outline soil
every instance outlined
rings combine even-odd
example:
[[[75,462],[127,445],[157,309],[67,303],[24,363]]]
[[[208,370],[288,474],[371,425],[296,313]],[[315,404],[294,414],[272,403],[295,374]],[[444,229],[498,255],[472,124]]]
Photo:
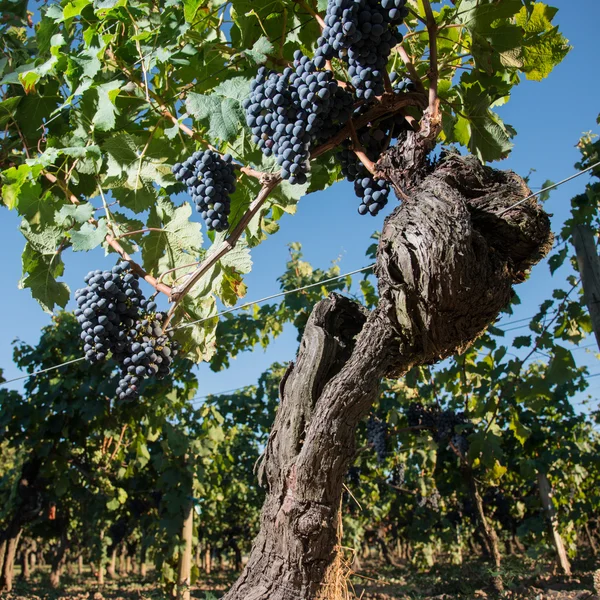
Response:
[[[556,574],[552,565],[522,557],[505,560],[502,572],[506,590],[500,597],[494,595],[489,584],[491,575],[488,565],[480,560],[460,565],[435,566],[428,571],[420,572],[411,566],[386,567],[375,561],[365,561],[359,573],[354,573],[349,583],[349,594],[344,600],[492,600],[600,600],[593,587],[593,572],[600,567],[600,561],[574,562],[574,576],[566,577]],[[14,592],[0,596],[4,600],[168,600],[172,598],[151,571],[146,579],[133,575],[109,581],[100,589],[88,570],[83,576],[70,577],[64,573],[61,588],[57,590],[50,589],[48,568],[36,570],[29,583],[16,578]],[[192,598],[203,600],[218,600],[228,589],[237,576],[233,570],[226,569],[208,576],[202,573],[198,582],[192,589]]]

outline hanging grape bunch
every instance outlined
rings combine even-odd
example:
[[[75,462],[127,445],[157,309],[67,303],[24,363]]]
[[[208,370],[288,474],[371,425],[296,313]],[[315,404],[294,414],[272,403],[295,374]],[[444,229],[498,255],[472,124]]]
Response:
[[[395,486],[402,486],[405,484],[406,476],[406,464],[402,463],[395,467],[392,472],[391,476],[390,483]]]
[[[343,143],[342,149],[335,155],[341,165],[342,172],[348,181],[353,182],[355,193],[361,200],[358,210],[360,215],[369,214],[376,216],[387,203],[391,185],[384,179],[376,178],[372,174],[356,155],[352,148],[353,144],[349,139]],[[357,132],[358,140],[370,161],[376,162],[384,151],[388,148],[391,141],[397,138],[409,128],[405,118],[399,114],[382,120],[374,124],[370,124]]]
[[[152,312],[144,315],[129,332],[128,343],[123,352],[115,353],[115,358],[124,372],[117,389],[118,399],[132,398],[137,396],[139,383],[144,379],[154,377],[161,379],[168,375],[170,371],[170,367],[177,349],[177,342],[172,340],[173,331],[162,333],[162,322],[165,318],[165,314],[160,312]]]
[[[282,73],[268,71],[262,66],[251,86],[251,93],[244,103],[247,123],[252,133],[252,139],[266,156],[273,156],[281,168],[280,175],[294,185],[306,183],[311,151],[319,144],[331,139],[353,116],[361,116],[369,107],[369,103],[384,93],[388,61],[392,48],[403,40],[398,28],[408,13],[405,0],[329,0],[324,21],[325,25],[312,60],[296,50],[293,66],[284,69]],[[360,214],[376,215],[387,203],[390,191],[390,184],[384,179],[374,176],[355,154],[351,143],[347,139],[336,157],[341,163],[343,174],[354,183],[355,193],[361,200],[358,210]],[[393,115],[361,129],[358,134],[369,160],[374,164],[389,146],[409,126],[402,115]],[[347,65],[350,85],[340,84],[334,77],[329,60],[337,58]],[[412,91],[412,84],[393,73],[389,83],[396,82],[390,91],[397,94]]]
[[[236,189],[236,177],[231,155],[227,154],[222,156],[210,149],[203,152],[197,151],[182,163],[175,164],[172,169],[176,179],[186,185],[198,211],[204,220],[208,229],[219,232],[228,229],[228,217],[230,213],[230,196]]]
[[[336,57],[347,63],[351,82],[356,91],[356,97],[360,100],[370,101],[384,92],[384,78],[391,50],[404,39],[397,28],[407,15],[406,0],[329,0],[325,19],[325,27],[317,43],[315,54],[315,64],[320,68],[325,66],[326,61]]]
[[[442,410],[436,405],[426,406],[417,402],[409,405],[406,410],[406,414],[409,427],[420,427],[432,430],[434,439],[438,444],[447,443],[452,443],[461,454],[465,455],[468,449],[468,443],[465,437],[461,434],[455,434],[455,427],[467,425],[468,421],[462,412],[456,412],[450,409]]]
[[[270,72],[262,66],[252,84],[250,96],[243,103],[246,113],[246,121],[252,132],[253,140],[267,157],[273,155],[281,169],[281,176],[293,184],[306,184],[310,152],[315,143],[332,135],[350,118],[352,111],[352,95],[338,85],[330,71],[318,71],[314,63],[297,50],[294,56],[294,68],[288,66],[282,73]]]
[[[417,496],[417,503],[419,507],[427,507],[437,512],[439,511],[441,498],[440,492],[436,489],[428,496]]]
[[[376,418],[370,417],[367,423],[367,440],[373,447],[377,455],[378,462],[383,462],[387,454],[386,447],[387,428],[384,422]]]
[[[104,360],[111,354],[121,368],[123,375],[117,390],[118,399],[137,398],[141,381],[149,377],[161,378],[169,374],[170,366],[177,349],[176,343],[171,340],[172,332],[164,333],[160,324],[164,317],[163,313],[156,313],[156,304],[147,300],[140,289],[138,276],[132,272],[128,262],[121,262],[109,271],[94,270],[85,277],[86,287],[76,291],[75,296],[78,307],[74,312],[82,329],[81,335],[86,359],[93,363]]]
[[[122,262],[108,271],[96,270],[88,273],[84,280],[87,286],[75,292],[75,299],[78,307],[75,311],[75,315],[82,328],[81,338],[84,342],[84,350],[87,360],[94,362],[104,360],[109,352],[114,353],[125,348],[128,329],[133,326],[141,311],[146,308],[146,301],[140,289],[137,276],[131,272],[127,262]]]

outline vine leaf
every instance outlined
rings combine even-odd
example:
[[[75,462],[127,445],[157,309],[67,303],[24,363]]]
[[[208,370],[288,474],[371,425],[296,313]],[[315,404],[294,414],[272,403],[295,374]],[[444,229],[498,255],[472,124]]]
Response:
[[[101,131],[108,131],[114,129],[116,122],[116,116],[118,112],[115,102],[120,90],[121,82],[117,81],[112,81],[96,86],[97,98],[96,111],[92,119],[92,121],[96,128]]]
[[[265,36],[261,36],[255,43],[251,49],[243,51],[246,56],[247,56],[257,64],[262,64],[266,62],[268,54],[273,52],[274,46]]]
[[[84,223],[78,231],[72,231],[70,235],[71,235],[72,246],[74,251],[89,251],[101,245],[105,238],[108,232],[107,224],[105,218],[103,218],[98,221],[97,227],[90,223]]]
[[[551,72],[565,57],[571,49],[565,37],[559,33],[558,28],[552,25],[552,20],[557,13],[557,9],[536,1],[531,12],[525,6],[521,9],[516,19],[517,24],[521,26],[526,34],[523,49],[524,65],[522,69],[526,74],[527,79],[540,81],[548,76]]]
[[[94,215],[94,208],[92,204],[88,202],[89,203],[83,203],[76,205],[71,204],[62,206],[55,216],[55,222],[59,225],[68,228],[73,222],[81,224],[85,223]]]
[[[232,82],[225,82],[220,85],[220,93],[214,93],[209,95],[193,93],[188,94],[186,101],[186,110],[198,120],[208,122],[208,134],[211,140],[232,141],[237,137],[240,128],[244,121],[244,115],[240,100],[243,88],[247,90],[247,80],[238,77]]]
[[[43,254],[34,248],[32,244],[27,243],[22,256],[23,272],[23,277],[19,283],[19,289],[29,288],[33,297],[45,311],[51,314],[55,306],[65,307],[70,297],[70,290],[65,283],[57,282],[56,278],[64,274],[64,264],[59,256]]]
[[[192,209],[188,202],[176,208],[168,198],[160,197],[152,208],[148,220],[148,226],[161,229],[161,232],[151,232],[141,240],[140,245],[143,251],[144,267],[151,272],[157,272],[162,257],[166,256],[166,261],[161,262],[161,268],[169,269],[179,265],[178,260],[184,264],[192,262],[200,255],[203,242],[203,237],[200,224],[190,221]]]

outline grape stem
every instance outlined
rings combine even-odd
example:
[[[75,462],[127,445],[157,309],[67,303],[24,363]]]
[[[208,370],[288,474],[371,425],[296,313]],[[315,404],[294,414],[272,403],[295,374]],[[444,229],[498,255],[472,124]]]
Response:
[[[393,93],[393,90],[389,75],[385,69],[383,73],[384,84],[386,93]]]
[[[171,289],[170,300],[173,303],[163,324],[163,331],[167,328],[178,306],[200,278],[222,258],[234,248],[249,222],[259,211],[270,194],[282,180],[281,175],[263,174],[261,178],[262,188],[236,227],[217,249],[212,252],[201,262],[196,270],[188,274],[183,283]],[[407,93],[385,96],[366,113],[351,123],[346,124],[339,132],[328,141],[315,148],[311,153],[310,158],[314,159],[337,147],[351,135],[350,127],[362,128],[370,122],[384,115],[391,115],[408,106],[413,106],[423,109],[427,106],[423,99],[423,94],[417,93]],[[247,168],[243,167],[242,172]]]
[[[375,163],[369,159],[367,155],[358,138],[356,130],[351,118],[348,123],[349,128],[354,152],[357,157],[361,162],[367,169],[371,174],[375,174]]]
[[[171,287],[160,283],[154,277],[149,274],[125,252],[123,248],[112,234],[107,234],[105,239],[108,245],[124,259],[130,263],[132,271],[142,278],[156,290],[170,297],[171,291]],[[54,175],[48,172],[44,172],[45,178],[53,184],[57,185],[64,193],[68,200],[75,205],[79,205],[80,201],[69,189],[64,182],[60,180]],[[96,227],[99,223],[93,217],[87,221]]]
[[[326,26],[325,22],[318,12],[307,4],[307,3],[302,0],[296,0],[299,6],[300,6],[315,18],[319,25],[322,31]]]
[[[428,76],[430,84],[429,93],[429,109],[432,119],[436,120],[439,111],[438,88],[438,78],[437,41],[438,28],[429,0],[423,0],[423,5],[426,16],[427,28],[429,36],[430,55],[429,59],[430,65]]]
[[[173,287],[171,290],[170,299],[173,303],[163,324],[163,332],[167,328],[179,304],[200,278],[220,260],[224,256],[234,248],[251,220],[259,211],[271,192],[282,180],[281,175],[277,174],[275,175],[265,175],[262,179],[262,187],[259,193],[248,209],[234,229],[219,246],[215,251],[211,252],[199,266],[196,270],[189,274],[181,285]]]
[[[410,78],[413,83],[417,86],[418,90],[422,93],[426,93],[426,90],[417,72],[412,59],[408,54],[404,46],[400,45],[398,51],[399,54],[407,69]]]
[[[143,234],[145,233],[154,231],[155,232],[164,232],[165,230],[160,228],[148,227],[149,228],[145,228],[138,230],[125,232],[123,233],[118,235],[115,239],[120,239],[124,237],[130,236],[138,234]]]

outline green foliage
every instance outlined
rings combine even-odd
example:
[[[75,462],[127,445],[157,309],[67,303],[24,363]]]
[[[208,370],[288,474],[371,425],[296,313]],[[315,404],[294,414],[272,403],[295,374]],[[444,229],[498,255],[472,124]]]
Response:
[[[1,27],[5,56],[0,62],[0,124],[6,129],[0,154],[3,203],[23,219],[21,229],[26,240],[21,283],[48,312],[66,305],[71,292],[62,281],[67,253],[89,251],[101,245],[110,253],[118,249],[114,241],[138,260],[149,274],[172,286],[208,254],[219,248],[224,236],[203,235],[187,203],[180,205],[174,196],[185,189],[171,174],[172,165],[211,143],[221,152],[230,152],[240,164],[271,172],[275,162],[265,159],[251,142],[241,106],[259,64],[281,70],[298,48],[310,56],[319,32],[318,23],[307,9],[291,0],[262,4],[239,0],[228,3],[199,0],[115,3],[86,0],[56,0],[40,7],[31,27],[25,1],[11,2]],[[477,2],[461,0],[434,13],[438,28],[439,92],[444,123],[443,143],[460,143],[483,160],[503,159],[509,153],[514,132],[492,110],[506,101],[523,76],[539,81],[563,59],[569,47],[554,23],[556,10],[540,2]],[[341,175],[331,152],[313,161],[310,180],[305,186],[279,185],[246,226],[238,251],[218,260],[185,299],[175,317],[180,320],[204,320],[201,325],[177,330],[187,356],[195,360],[209,360],[218,350],[215,315],[218,301],[230,306],[246,293],[242,278],[252,268],[247,251],[278,230],[278,221],[284,213],[294,213],[300,197],[332,185]],[[423,79],[429,68],[428,31],[413,14],[407,20],[408,33],[403,45]],[[232,199],[231,229],[241,220],[261,187],[256,179],[244,174]],[[405,73],[397,48],[389,68]],[[372,291],[365,282],[363,293],[373,301]],[[335,63],[336,76],[346,77],[341,66]]]

